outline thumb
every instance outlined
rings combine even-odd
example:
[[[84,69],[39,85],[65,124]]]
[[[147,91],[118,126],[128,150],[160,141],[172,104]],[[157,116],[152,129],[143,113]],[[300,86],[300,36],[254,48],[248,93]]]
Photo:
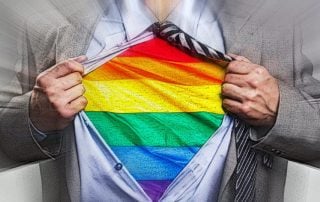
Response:
[[[87,56],[83,55],[73,58],[70,58],[73,60],[79,63],[83,63],[84,62],[88,59]]]

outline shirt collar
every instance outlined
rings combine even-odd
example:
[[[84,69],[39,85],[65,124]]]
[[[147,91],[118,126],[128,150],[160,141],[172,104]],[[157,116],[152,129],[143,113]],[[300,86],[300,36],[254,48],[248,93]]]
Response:
[[[121,15],[126,35],[128,41],[136,37],[140,34],[142,33],[154,23],[158,21],[157,20],[149,9],[148,9],[143,0],[120,0],[116,1],[119,9],[120,15]]]
[[[192,36],[196,35],[197,29],[202,20],[211,20],[215,18],[213,13],[209,7],[208,9],[207,0],[181,0],[176,7],[169,15],[166,20],[172,22],[185,32]],[[154,23],[158,21],[149,8],[145,5],[144,0],[119,0],[116,1],[122,20],[126,35],[128,41],[136,37],[142,33]]]
[[[169,16],[168,15],[167,21],[169,21],[176,25],[182,30],[192,36],[196,36],[197,29],[201,19],[202,19],[201,16],[208,15],[213,15],[212,12],[208,12],[208,8],[207,10],[206,7],[207,0],[181,0],[177,6]]]

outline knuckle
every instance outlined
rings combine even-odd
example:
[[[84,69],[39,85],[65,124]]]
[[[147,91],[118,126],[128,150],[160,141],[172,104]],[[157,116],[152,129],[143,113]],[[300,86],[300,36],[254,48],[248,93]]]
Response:
[[[81,64],[77,62],[72,59],[68,59],[64,61],[64,65],[72,71],[70,72],[79,72],[79,76],[81,77],[81,73],[82,74],[84,70],[84,66]],[[82,81],[82,78],[81,79]]]
[[[234,61],[233,61],[229,63],[226,68],[226,73],[227,73],[232,69],[234,64],[233,65]]]
[[[75,68],[73,68],[74,66],[74,61],[70,60],[72,59],[68,59],[64,61],[59,65],[61,68],[65,68],[71,70]]]
[[[61,109],[62,105],[59,99],[55,98],[50,98],[48,99],[50,104],[55,110],[59,111]]]
[[[60,80],[60,82],[56,84],[62,88],[70,85],[71,81],[67,80]]]
[[[89,101],[85,98],[87,97],[82,96],[80,102],[80,103],[83,108],[87,106],[88,102]]]
[[[43,87],[47,86],[47,81],[46,74],[40,74],[36,79],[36,83],[39,87]]]
[[[78,83],[82,83],[82,78],[81,74],[77,72],[76,75],[76,82]]]
[[[222,99],[222,105],[226,105],[227,104],[227,100],[226,99]]]
[[[240,62],[237,61],[233,61],[229,63],[228,67],[229,69],[233,69],[238,67],[238,63]]]
[[[44,91],[45,93],[49,98],[55,96],[56,94],[56,88],[52,87],[47,87],[49,88],[45,88]]]
[[[228,90],[228,85],[227,84],[223,84],[222,87],[222,94],[224,95],[228,93],[229,89]]]
[[[70,66],[70,62],[72,61],[69,60],[65,60],[58,64],[59,67],[63,66],[67,67]]]
[[[258,80],[254,78],[251,78],[247,80],[247,82],[250,86],[254,87],[258,87],[259,85],[259,81]]]
[[[259,75],[264,75],[266,72],[265,68],[260,67],[262,66],[256,65],[255,69],[254,70],[255,73]]]
[[[269,83],[273,84],[278,85],[278,84],[277,80],[273,77],[271,76],[269,76],[265,78],[265,82],[268,83]]]
[[[232,75],[230,74],[226,74],[225,76],[225,80],[224,78],[225,82],[229,82],[229,84],[232,80]]]
[[[224,101],[223,101],[222,105],[223,109],[229,112],[233,111],[232,110],[228,104],[228,102]]]
[[[74,93],[75,93],[80,96],[84,94],[85,93],[85,89],[84,85],[80,84],[76,86],[75,89]]]
[[[243,114],[248,115],[250,113],[251,109],[251,107],[249,103],[244,103],[241,107],[240,109]]]
[[[73,61],[69,59],[65,61],[65,66],[70,69],[72,69],[73,65]]]
[[[228,109],[229,106],[228,101],[227,99],[223,99],[222,102],[222,106],[223,106]]]
[[[258,95],[256,91],[251,92],[246,94],[246,99],[250,101],[254,101],[257,97]]]

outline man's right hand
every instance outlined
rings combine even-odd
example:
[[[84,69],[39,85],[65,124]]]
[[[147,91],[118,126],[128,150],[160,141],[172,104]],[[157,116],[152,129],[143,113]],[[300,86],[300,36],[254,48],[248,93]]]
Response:
[[[68,126],[73,120],[76,114],[85,108],[87,104],[87,100],[84,96],[85,89],[82,83],[82,77],[84,70],[82,63],[87,59],[86,56],[82,56],[75,58],[66,60],[59,63],[50,68],[38,75],[35,86],[32,91],[30,107],[30,118],[34,126],[42,132],[48,132],[57,130],[61,130]]]

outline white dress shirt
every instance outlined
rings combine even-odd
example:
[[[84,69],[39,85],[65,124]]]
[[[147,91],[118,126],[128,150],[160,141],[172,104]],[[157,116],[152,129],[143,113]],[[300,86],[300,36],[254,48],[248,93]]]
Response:
[[[152,201],[130,174],[123,164],[112,151],[110,147],[105,143],[84,112],[82,112],[75,118],[75,126],[76,142],[80,167],[81,197],[81,201]],[[86,74],[111,59],[131,46],[151,39],[155,36],[147,29],[157,20],[141,0],[118,0],[109,2],[104,14],[98,23],[92,40],[87,51],[87,55],[89,59],[86,65]],[[197,200],[202,201],[213,201],[217,200],[220,187],[220,183],[231,137],[231,133],[233,122],[231,118],[226,115],[221,126],[198,152],[189,163],[174,180],[159,200],[162,201],[193,201]],[[168,17],[167,20],[172,22],[194,38],[214,48],[224,52],[223,41],[219,27],[214,15],[209,8],[207,0],[182,0]]]

